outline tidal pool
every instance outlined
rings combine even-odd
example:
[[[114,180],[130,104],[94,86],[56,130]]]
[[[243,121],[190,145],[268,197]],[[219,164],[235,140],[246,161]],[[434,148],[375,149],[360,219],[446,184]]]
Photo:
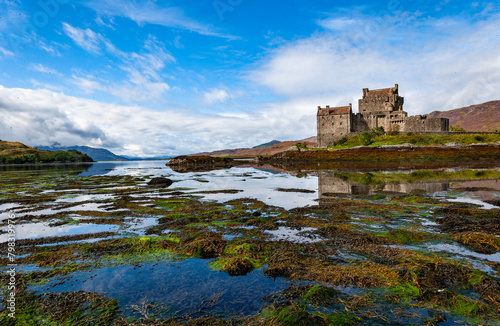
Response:
[[[51,282],[35,288],[38,293],[79,291],[96,292],[118,300],[122,309],[128,315],[139,316],[137,311],[131,308],[135,305],[139,305],[143,302],[150,303],[164,303],[162,313],[166,315],[180,315],[189,316],[212,300],[203,312],[225,316],[249,316],[257,314],[264,306],[263,297],[284,289],[290,284],[281,278],[274,279],[263,276],[261,270],[253,271],[245,276],[235,277],[230,276],[226,273],[209,269],[209,260],[191,259],[180,262],[164,262],[112,267],[76,273],[62,279],[55,278]]]
[[[500,304],[499,255],[500,250],[498,170],[410,171],[287,171],[281,167],[244,165],[227,169],[178,173],[167,167],[164,161],[99,162],[87,165],[0,167],[0,225],[1,267],[4,282],[8,268],[7,246],[9,223],[14,225],[17,244],[15,260],[23,286],[25,306],[35,305],[42,322],[63,324],[99,322],[103,325],[125,317],[130,322],[186,322],[190,318],[229,318],[237,324],[247,318],[268,325],[292,325],[300,320],[330,324],[416,324],[451,325],[455,323],[496,324]],[[61,294],[73,310],[50,313],[50,295]],[[152,177],[167,177],[175,182],[169,187],[147,186]],[[98,302],[109,304],[108,314]]]

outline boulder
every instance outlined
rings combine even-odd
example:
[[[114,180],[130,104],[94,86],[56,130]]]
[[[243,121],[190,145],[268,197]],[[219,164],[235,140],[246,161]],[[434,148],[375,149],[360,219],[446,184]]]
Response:
[[[149,187],[150,186],[163,187],[169,187],[171,184],[172,186],[173,181],[167,178],[161,177],[156,177],[152,179],[148,182]]]

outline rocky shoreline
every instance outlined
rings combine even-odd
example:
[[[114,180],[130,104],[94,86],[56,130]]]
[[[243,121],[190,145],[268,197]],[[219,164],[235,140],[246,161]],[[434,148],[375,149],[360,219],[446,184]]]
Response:
[[[355,169],[359,170],[372,169],[400,169],[461,167],[478,168],[488,168],[500,166],[500,144],[478,144],[460,145],[456,143],[449,143],[445,145],[431,146],[416,146],[411,144],[391,145],[386,145],[374,147],[362,146],[347,149],[327,150],[302,150],[287,151],[269,156],[255,156],[251,162],[251,166],[262,166],[267,165],[282,166],[287,170],[328,169]],[[178,156],[166,164],[176,172],[206,171],[240,165],[242,163],[228,157],[192,156]]]

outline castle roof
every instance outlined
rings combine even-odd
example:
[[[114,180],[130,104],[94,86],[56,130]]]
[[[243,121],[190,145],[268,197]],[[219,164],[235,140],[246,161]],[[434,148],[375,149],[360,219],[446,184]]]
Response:
[[[387,88],[374,90],[364,89],[363,91],[364,95],[363,98],[373,98],[386,97],[394,94],[398,94],[398,84],[396,84],[395,87],[391,88]]]
[[[370,98],[385,97],[393,94],[393,88],[385,88],[387,89],[369,90],[367,93],[366,98]]]
[[[326,108],[318,108],[318,116],[328,115],[332,115],[349,114],[352,112],[352,107],[350,106],[337,107],[333,107],[331,108],[327,106]]]

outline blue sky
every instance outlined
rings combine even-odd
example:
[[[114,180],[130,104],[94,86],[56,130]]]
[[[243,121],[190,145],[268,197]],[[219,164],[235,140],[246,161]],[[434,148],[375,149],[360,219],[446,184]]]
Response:
[[[119,154],[138,156],[170,155],[237,147],[249,147],[275,139],[284,140],[299,139],[315,135],[315,117],[317,106],[357,104],[362,88],[386,88],[398,83],[405,100],[405,110],[412,115],[452,109],[499,99],[500,87],[500,6],[497,2],[463,1],[307,1],[216,0],[152,1],[124,0],[48,0],[32,1],[0,0],[0,139],[21,141],[31,145],[84,145],[107,148]]]

